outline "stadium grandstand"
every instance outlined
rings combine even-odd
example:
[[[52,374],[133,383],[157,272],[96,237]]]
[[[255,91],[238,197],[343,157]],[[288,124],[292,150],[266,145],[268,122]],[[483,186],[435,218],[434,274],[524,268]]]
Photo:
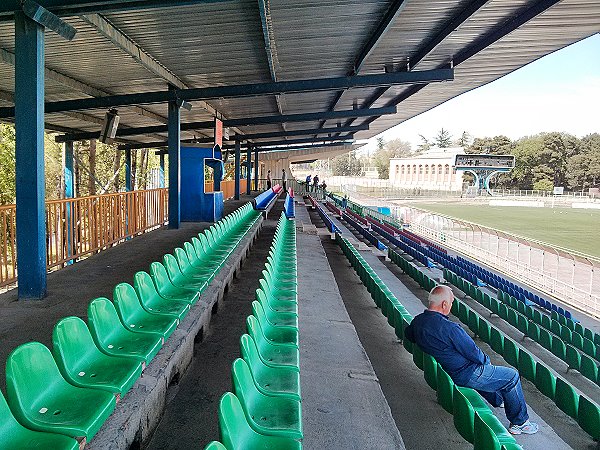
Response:
[[[371,137],[463,93],[489,83],[541,57],[600,31],[600,3],[595,0],[386,0],[382,1],[330,0],[316,2],[257,0],[5,0],[0,3],[0,120],[14,128],[16,202],[0,207],[0,318],[0,416],[0,449],[194,449],[219,450],[299,449],[371,449],[582,450],[598,448],[600,436],[600,306],[594,272],[598,260],[488,228],[477,235],[471,222],[412,208],[360,195],[349,197],[294,180],[291,166],[353,151],[358,140]],[[455,295],[449,317],[473,338],[494,364],[513,367],[519,373],[535,434],[510,434],[504,408],[488,403],[478,392],[455,383],[442,364],[405,336],[405,330],[427,305],[429,291],[442,284]],[[125,189],[77,197],[77,146],[92,141],[105,142],[124,155]],[[508,255],[513,241],[584,264],[592,274],[553,274],[550,264],[537,275],[534,259],[511,261]],[[48,200],[44,161],[48,138],[63,146],[62,198]],[[153,151],[161,158],[154,189],[141,189],[132,182],[136,151]],[[490,255],[492,234],[498,238],[494,260]]]

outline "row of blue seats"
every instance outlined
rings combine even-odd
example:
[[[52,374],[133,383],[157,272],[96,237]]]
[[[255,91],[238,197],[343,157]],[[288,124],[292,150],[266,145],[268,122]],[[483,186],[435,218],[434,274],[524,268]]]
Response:
[[[371,228],[393,245],[399,248],[404,252],[408,254],[421,263],[427,267],[431,264],[427,257],[423,255],[423,254],[402,241],[402,236],[400,235],[396,237],[382,228],[374,224],[371,224]]]
[[[574,318],[571,312],[559,306],[508,280],[503,277],[485,269],[459,256],[457,258],[461,267],[476,272],[479,278],[483,280],[485,283],[505,292],[518,299],[526,303],[532,302],[549,311],[554,311],[560,315],[577,322],[579,321]]]
[[[387,248],[378,238],[361,225],[350,215],[345,212],[342,214],[342,218],[361,234],[363,237],[380,250],[386,250]]]
[[[290,189],[287,193],[286,198],[284,204],[284,211],[286,218],[291,219],[295,217],[294,193],[293,189]]]
[[[266,190],[254,198],[252,202],[254,209],[263,211],[269,208],[271,204],[275,201],[282,189],[280,185],[278,184],[269,189]]]
[[[342,233],[331,219],[323,208],[312,196],[308,196],[309,199],[315,208],[316,208],[319,215],[323,221],[327,229],[332,233]]]

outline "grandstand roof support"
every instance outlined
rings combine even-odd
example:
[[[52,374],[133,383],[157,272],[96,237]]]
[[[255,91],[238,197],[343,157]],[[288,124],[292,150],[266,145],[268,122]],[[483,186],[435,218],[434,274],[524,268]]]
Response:
[[[246,162],[246,194],[250,196],[251,190],[251,176],[252,162],[251,157],[252,147],[248,145],[247,149]]]
[[[19,299],[42,299],[46,294],[47,285],[46,270],[45,185],[44,162],[44,90],[45,86],[44,73],[44,27],[29,18],[22,12],[16,12],[15,17],[15,115],[16,141],[16,234],[19,277],[18,293]]]
[[[285,122],[298,122],[318,120],[322,118],[333,119],[356,117],[364,117],[395,114],[398,109],[394,106],[385,108],[377,108],[308,113],[284,115],[265,116],[253,118],[230,119],[222,121],[224,126],[243,125],[258,125]],[[169,127],[162,125],[123,129],[119,128],[116,136],[119,137],[140,135],[154,133],[167,132]],[[76,141],[94,139],[99,138],[99,132],[82,132],[56,136],[56,142]],[[181,123],[181,130],[185,131],[202,128],[209,129],[214,127],[214,121],[202,121],[202,122]],[[335,132],[344,132],[344,129],[336,129]],[[241,135],[236,135],[240,139],[246,139]],[[322,128],[318,134],[325,132]]]
[[[278,94],[279,93],[305,93],[332,90],[393,85],[429,83],[433,82],[452,81],[454,77],[454,71],[450,68],[412,72],[400,72],[354,76],[286,81],[187,89],[149,92],[108,96],[104,97],[69,100],[46,103],[45,107],[46,113],[57,113],[69,111],[92,109],[98,109],[139,104],[156,104],[179,100],[192,101],[225,98],[238,98]],[[0,118],[14,117],[14,108],[0,108]]]
[[[180,107],[176,99],[168,102],[168,147],[169,169],[169,193],[168,200],[169,220],[168,229],[178,229],[180,225],[180,194],[181,190],[180,177],[180,143],[181,139],[180,120]],[[176,88],[170,87],[170,91]]]
[[[254,190],[258,192],[258,188],[259,166],[259,152],[258,148],[255,148],[254,151]]]
[[[234,171],[234,199],[239,201],[240,197],[240,170],[241,152],[241,148],[240,141],[236,141],[235,148]]]

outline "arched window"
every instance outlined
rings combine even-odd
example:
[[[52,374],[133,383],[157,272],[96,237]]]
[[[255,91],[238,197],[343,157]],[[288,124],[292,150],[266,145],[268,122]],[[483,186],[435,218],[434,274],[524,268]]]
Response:
[[[401,167],[401,174],[404,175],[405,173],[405,167],[403,164]]]
[[[437,166],[433,165],[431,167],[431,174],[434,175],[436,174],[436,167]]]
[[[450,172],[450,167],[449,165],[445,165],[445,174],[449,174]]]
[[[401,166],[397,165],[395,167],[395,173],[398,174],[400,169],[400,167]]]
[[[423,174],[423,166],[421,165],[419,165],[419,173],[420,175]]]
[[[425,175],[428,175],[429,173],[429,165],[425,165]]]

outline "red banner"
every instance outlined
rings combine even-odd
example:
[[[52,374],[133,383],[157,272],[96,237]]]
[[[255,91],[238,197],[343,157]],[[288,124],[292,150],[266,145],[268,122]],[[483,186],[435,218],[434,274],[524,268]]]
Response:
[[[223,142],[223,125],[222,121],[217,118],[215,118],[215,122],[214,135],[215,139],[214,140],[215,145],[219,145],[220,148],[222,148]]]

